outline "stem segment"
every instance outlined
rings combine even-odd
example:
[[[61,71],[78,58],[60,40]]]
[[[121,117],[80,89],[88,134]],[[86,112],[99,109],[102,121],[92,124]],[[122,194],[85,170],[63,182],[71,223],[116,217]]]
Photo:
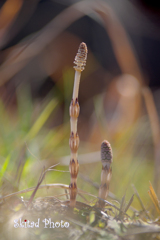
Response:
[[[71,150],[71,158],[69,166],[69,169],[71,177],[71,182],[69,186],[70,200],[70,207],[74,207],[76,203],[77,189],[77,177],[79,169],[79,165],[77,156],[78,154],[77,153],[79,145],[79,138],[77,130],[77,123],[80,110],[80,107],[78,101],[79,85],[80,81],[81,73],[84,69],[85,64],[86,66],[87,52],[88,52],[86,44],[82,42],[79,47],[77,55],[76,55],[74,63],[77,65],[75,67],[74,65],[75,72],[74,85],[72,99],[69,110],[70,116],[70,120],[71,132],[69,141],[69,145]]]

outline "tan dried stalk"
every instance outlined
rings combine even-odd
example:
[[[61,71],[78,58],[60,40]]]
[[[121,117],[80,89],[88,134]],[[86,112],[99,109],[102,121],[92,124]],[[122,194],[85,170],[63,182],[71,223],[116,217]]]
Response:
[[[77,157],[77,152],[79,145],[79,137],[77,131],[77,122],[80,110],[78,99],[79,85],[80,81],[81,73],[84,69],[85,65],[86,65],[87,53],[88,52],[86,44],[82,42],[79,47],[77,55],[76,55],[74,63],[77,65],[75,66],[74,67],[75,71],[75,75],[73,93],[72,99],[69,110],[70,116],[70,120],[71,132],[69,141],[69,145],[71,150],[71,158],[69,166],[69,169],[71,177],[71,182],[69,186],[70,200],[70,206],[73,207],[75,206],[77,193],[77,177],[79,169],[79,165]]]
[[[101,184],[99,190],[99,198],[106,199],[108,195],[109,191],[109,184],[111,179],[112,173],[111,163],[113,162],[113,156],[111,146],[109,142],[105,140],[104,140],[101,145],[101,160],[102,164],[101,179]],[[104,207],[105,203],[104,201],[100,199],[98,202],[98,207]]]

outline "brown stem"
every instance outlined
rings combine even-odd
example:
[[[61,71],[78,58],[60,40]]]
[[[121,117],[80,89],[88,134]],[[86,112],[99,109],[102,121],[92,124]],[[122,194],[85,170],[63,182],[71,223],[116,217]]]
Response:
[[[70,116],[71,132],[69,141],[69,145],[71,150],[71,158],[69,166],[69,169],[71,177],[71,182],[69,186],[70,200],[70,207],[74,207],[76,203],[77,189],[77,177],[79,169],[79,165],[77,157],[77,153],[79,145],[79,137],[77,131],[77,122],[80,110],[78,99],[79,86],[81,73],[84,69],[85,63],[86,65],[87,52],[88,52],[86,44],[82,42],[79,47],[77,55],[76,55],[74,63],[77,65],[75,66],[74,67],[75,71],[75,75],[73,93],[72,99],[69,110]]]

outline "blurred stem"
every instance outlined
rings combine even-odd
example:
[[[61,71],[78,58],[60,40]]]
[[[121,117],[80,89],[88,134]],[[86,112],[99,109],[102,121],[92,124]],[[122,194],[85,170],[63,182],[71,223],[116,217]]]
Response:
[[[133,46],[131,45],[131,41],[129,41],[129,39],[125,30],[119,20],[116,16],[112,10],[108,5],[101,1],[99,5],[95,10],[100,16],[103,21],[104,26],[110,38],[114,52],[115,56],[123,74],[124,73],[129,74],[135,76],[142,84],[142,80],[143,81],[141,72],[135,56]]]

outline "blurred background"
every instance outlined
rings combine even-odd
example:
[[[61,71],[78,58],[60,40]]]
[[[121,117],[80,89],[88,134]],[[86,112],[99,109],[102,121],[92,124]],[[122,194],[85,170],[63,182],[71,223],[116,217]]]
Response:
[[[120,200],[125,193],[128,201],[134,192],[132,185],[133,183],[148,210],[152,207],[152,203],[147,192],[149,188],[149,180],[153,185],[155,190],[160,199],[160,129],[159,125],[160,107],[160,30],[160,6],[157,1],[143,0],[106,0],[102,1],[50,0],[0,0],[0,7],[0,142],[0,166],[1,196],[36,185],[43,167],[47,168],[59,162],[59,165],[54,169],[68,171],[70,156],[69,140],[70,132],[69,106],[71,101],[74,78],[73,62],[79,46],[82,41],[88,45],[88,56],[86,68],[82,74],[79,93],[80,113],[78,121],[78,132],[80,139],[79,155],[80,171],[78,177],[78,187],[93,194],[98,195],[98,190],[92,183],[100,184],[101,167],[100,152],[101,142],[105,139],[110,142],[113,150],[113,156],[112,177],[109,190]],[[46,174],[45,183],[57,183],[70,184],[70,172],[52,171]],[[37,191],[37,196],[55,195],[55,190],[46,190]],[[139,202],[135,199],[132,205],[140,210]],[[31,193],[22,195],[26,198],[30,197]]]

